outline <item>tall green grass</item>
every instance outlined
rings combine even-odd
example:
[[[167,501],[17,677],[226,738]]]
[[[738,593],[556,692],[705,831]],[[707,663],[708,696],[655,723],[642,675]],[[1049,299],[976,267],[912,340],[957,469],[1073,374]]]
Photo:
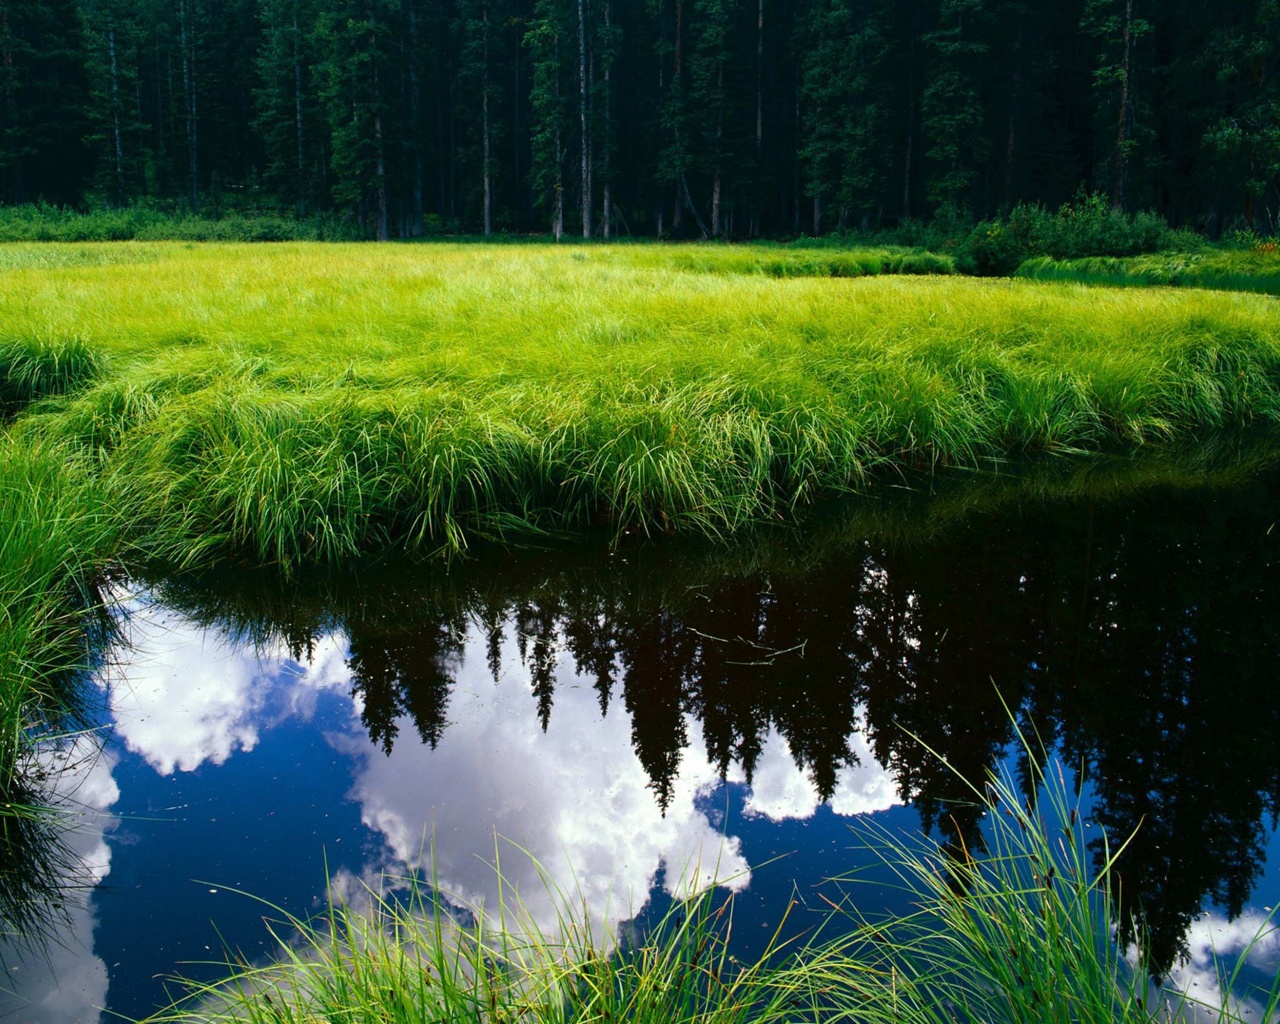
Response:
[[[0,434],[0,934],[15,933],[26,939],[38,939],[41,928],[56,922],[56,911],[68,874],[59,815],[48,806],[52,773],[48,753],[71,732],[85,728],[87,717],[76,675],[92,663],[106,622],[94,585],[94,573],[101,561],[115,549],[120,529],[98,486],[75,462],[74,454],[48,446],[26,447]]]
[[[967,782],[974,801],[985,809],[986,851],[940,850],[925,838],[911,838],[864,822],[861,836],[891,869],[916,909],[900,918],[869,920],[854,909],[856,897],[839,912],[851,914],[855,925],[848,935],[827,944],[802,968],[812,985],[829,999],[830,1019],[907,1024],[1059,1022],[1063,1024],[1139,1024],[1205,1018],[1235,1024],[1253,1016],[1241,999],[1252,996],[1261,1008],[1260,1021],[1272,1021],[1280,1011],[1280,977],[1265,991],[1245,991],[1240,981],[1252,946],[1267,940],[1277,927],[1274,912],[1234,966],[1219,965],[1219,993],[1199,994],[1165,986],[1147,970],[1142,951],[1119,947],[1117,858],[1130,837],[1089,834],[1077,796],[1056,761],[1043,770],[1033,754],[1028,777],[1019,781],[1008,767],[990,775],[982,786]],[[1027,755],[1034,749],[1022,737]]]
[[[1074,794],[1056,764],[1048,773],[1032,768],[1030,793],[1007,772],[972,787],[973,799],[987,808],[987,852],[942,851],[926,838],[913,841],[865,823],[858,830],[896,878],[914,909],[902,917],[873,921],[838,906],[835,917],[854,913],[853,922],[817,921],[806,939],[793,946],[778,942],[781,923],[760,958],[742,963],[731,954],[732,900],[707,891],[677,902],[651,926],[625,934],[594,931],[590,908],[559,892],[560,918],[550,930],[531,920],[516,894],[508,892],[500,908],[468,906],[417,880],[364,894],[361,904],[338,900],[320,917],[306,920],[274,908],[275,957],[263,963],[233,957],[227,977],[211,983],[187,983],[185,996],[151,1020],[183,1024],[232,1021],[271,1024],[330,1022],[592,1024],[709,1024],[861,1022],[865,1024],[1153,1024],[1207,1015],[1226,1024],[1243,1024],[1253,1013],[1240,999],[1255,997],[1264,1023],[1280,1013],[1280,978],[1265,992],[1240,990],[1241,966],[1222,971],[1220,993],[1205,996],[1161,987],[1137,958],[1117,945],[1115,860],[1125,840],[1101,836],[1102,861],[1096,868]],[[1270,919],[1255,941],[1264,941],[1276,925]]]
[[[83,452],[140,543],[153,553],[190,563],[230,554],[293,565],[404,545],[419,552],[459,551],[474,537],[589,526],[726,534],[749,522],[775,519],[821,497],[853,492],[890,467],[981,464],[1013,454],[1094,451],[1204,438],[1280,421],[1280,311],[1258,297],[1142,291],[1084,292],[1070,286],[972,281],[946,277],[775,278],[765,271],[707,273],[698,251],[652,247],[284,246],[155,246],[153,262],[16,269],[0,276],[0,311],[15,338],[77,337],[98,368],[65,397],[43,399],[13,425],[17,437],[55,441]],[[738,250],[711,248],[706,258],[732,266]]]
[[[59,342],[29,339],[0,340],[0,415],[10,416],[32,402],[48,396],[64,394],[84,385],[102,374],[104,360],[98,353],[78,339]]]
[[[1027,260],[1017,270],[1017,277],[1042,281],[1067,281],[1114,287],[1144,287],[1159,286],[1216,289],[1280,295],[1280,256],[1273,247],[1242,250],[1218,250],[1183,253],[1162,253],[1124,258],[1101,257],[1055,260],[1049,256]]]
[[[148,1021],[187,1024],[239,1021],[255,1024],[313,1024],[317,1021],[389,1024],[560,1024],[596,1022],[651,1024],[746,1024],[753,1021],[817,1020],[804,1006],[812,998],[791,974],[777,968],[778,947],[774,941],[758,961],[743,965],[729,951],[733,907],[707,892],[678,902],[642,932],[628,937],[592,926],[589,911],[558,892],[560,917],[553,931],[532,922],[518,895],[508,892],[499,908],[476,906],[416,879],[383,879],[379,889],[364,889],[356,902],[336,900],[324,916],[307,920],[271,906],[278,919],[268,927],[278,955],[268,962],[232,961],[230,977],[210,983],[185,983],[185,996]]]

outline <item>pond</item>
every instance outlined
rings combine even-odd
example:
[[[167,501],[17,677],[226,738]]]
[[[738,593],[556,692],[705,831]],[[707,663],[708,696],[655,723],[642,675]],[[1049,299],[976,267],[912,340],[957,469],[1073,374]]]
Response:
[[[1131,840],[1119,862],[1125,916],[1142,909],[1151,955],[1179,984],[1213,986],[1211,955],[1238,953],[1280,897],[1280,586],[1280,470],[1267,465],[1246,472],[1125,474],[1107,466],[973,480],[926,476],[816,517],[801,530],[759,532],[723,545],[645,538],[557,540],[515,550],[485,547],[448,566],[373,565],[289,579],[252,570],[190,576],[138,569],[109,583],[118,629],[88,687],[100,699],[102,730],[66,745],[56,788],[81,825],[67,839],[72,865],[91,887],[68,893],[43,949],[3,952],[15,1019],[57,1024],[105,1019],[99,1008],[137,1018],[166,1002],[168,976],[213,977],[228,947],[253,960],[273,946],[262,918],[323,911],[326,892],[353,893],[385,872],[424,871],[471,900],[496,899],[495,858],[536,919],[553,919],[546,878],[614,925],[712,879],[735,894],[735,941],[744,955],[761,948],[794,899],[790,927],[810,928],[839,892],[828,878],[863,871],[862,911],[905,910],[857,829],[860,821],[980,849],[982,816],[957,775],[979,780],[999,764],[1028,775],[1016,728],[1039,739],[1078,781],[1090,829]],[[1275,938],[1255,949],[1246,974],[1265,980],[1280,964]]]

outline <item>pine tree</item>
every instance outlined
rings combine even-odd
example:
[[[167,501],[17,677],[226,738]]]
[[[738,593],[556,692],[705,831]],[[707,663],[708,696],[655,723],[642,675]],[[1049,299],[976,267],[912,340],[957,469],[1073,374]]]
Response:
[[[77,203],[88,181],[90,165],[84,139],[89,132],[86,57],[79,17],[70,0],[6,0],[0,7],[0,199],[17,204],[41,199],[54,203]]]
[[[924,37],[929,56],[929,78],[922,97],[923,126],[929,140],[927,154],[935,164],[927,194],[936,207],[967,211],[975,206],[973,188],[990,148],[983,92],[990,51],[991,0],[939,0],[936,27]]]
[[[1110,134],[1112,142],[1102,150],[1109,154],[1106,170],[1100,175],[1108,182],[1113,209],[1126,209],[1131,166],[1138,144],[1139,127],[1138,122],[1142,102],[1136,80],[1136,52],[1142,39],[1152,31],[1151,23],[1140,16],[1148,0],[1087,0],[1081,25],[1099,46],[1094,71],[1094,86],[1103,138]]]
[[[533,16],[524,41],[533,62],[533,78],[531,104],[533,112],[531,184],[537,205],[549,218],[551,231],[558,242],[564,231],[564,173],[565,139],[569,133],[563,43],[568,34],[568,13],[562,0],[536,0]]]

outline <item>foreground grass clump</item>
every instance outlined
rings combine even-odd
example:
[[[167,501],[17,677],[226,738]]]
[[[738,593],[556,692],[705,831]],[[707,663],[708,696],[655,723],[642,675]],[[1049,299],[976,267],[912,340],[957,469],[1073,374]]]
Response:
[[[1272,244],[1241,250],[1214,250],[1186,253],[1163,253],[1125,258],[1103,257],[1057,260],[1047,257],[1028,260],[1017,271],[1017,277],[1043,281],[1070,281],[1091,285],[1143,287],[1164,286],[1232,290],[1280,295],[1280,255]]]
[[[3,715],[2,766],[12,762],[11,752],[22,747],[19,723],[61,723],[67,705],[61,688],[54,681],[61,675],[76,668],[85,655],[84,612],[98,604],[92,589],[93,573],[103,560],[117,549],[120,527],[101,490],[69,451],[48,446],[24,446],[0,435],[0,711]]]
[[[888,466],[973,465],[1014,453],[1096,450],[1197,438],[1280,421],[1280,311],[1264,298],[1196,292],[1082,291],[1079,287],[935,277],[776,278],[764,273],[710,273],[683,265],[701,249],[342,245],[132,246],[116,263],[112,246],[51,247],[66,265],[17,266],[0,275],[0,309],[12,351],[73,353],[85,369],[56,388],[25,388],[12,401],[27,404],[10,429],[24,444],[54,442],[81,453],[144,550],[188,563],[234,554],[291,565],[401,546],[424,552],[462,549],[470,537],[589,526],[724,533],[825,496],[859,489]],[[739,249],[721,249],[706,258],[735,260]]]
[[[1280,1008],[1280,980],[1267,993],[1240,992],[1238,967],[1221,975],[1218,994],[1163,989],[1115,943],[1114,850],[1105,843],[1096,869],[1082,819],[1060,771],[1048,777],[1032,768],[1037,795],[1026,797],[1009,773],[991,777],[973,796],[988,807],[988,852],[976,857],[864,827],[864,835],[901,882],[916,910],[904,918],[873,922],[857,918],[846,935],[822,939],[822,931],[849,927],[849,922],[822,920],[798,946],[771,940],[761,957],[745,964],[732,956],[732,901],[708,891],[678,902],[656,922],[621,936],[590,925],[592,910],[561,894],[559,918],[550,929],[533,921],[515,896],[497,910],[462,904],[417,881],[389,880],[387,891],[363,894],[362,906],[340,901],[317,920],[285,914],[271,930],[278,959],[256,964],[236,959],[224,981],[187,984],[187,996],[151,1020],[176,1024],[333,1022],[591,1024],[709,1024],[863,1022],[867,1024],[1032,1024],[1146,1024],[1208,1016],[1228,1024],[1271,1020]]]
[[[65,452],[45,446],[25,447],[0,434],[0,938],[12,934],[37,942],[54,915],[49,906],[69,875],[58,814],[48,807],[53,775],[48,759],[66,733],[84,726],[79,690],[68,679],[87,664],[95,647],[94,628],[105,628],[104,618],[93,613],[99,604],[92,587],[94,570],[117,546],[118,526],[97,485]]]

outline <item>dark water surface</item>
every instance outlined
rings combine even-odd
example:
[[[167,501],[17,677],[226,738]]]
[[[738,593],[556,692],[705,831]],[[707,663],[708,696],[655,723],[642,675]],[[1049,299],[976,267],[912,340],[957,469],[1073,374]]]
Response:
[[[98,885],[71,906],[57,942],[42,955],[6,959],[17,1019],[53,1024],[100,1019],[97,1006],[138,1017],[166,999],[162,978],[176,970],[207,977],[225,945],[252,956],[271,947],[257,895],[297,914],[322,910],[327,884],[352,892],[360,880],[430,862],[445,887],[474,899],[495,900],[494,851],[535,915],[551,921],[553,903],[516,843],[614,925],[644,904],[719,876],[736,895],[736,939],[745,954],[762,945],[795,893],[800,927],[816,920],[825,879],[872,863],[851,825],[868,816],[890,829],[929,830],[945,843],[981,846],[981,817],[952,773],[920,741],[972,779],[1003,762],[1024,773],[1002,698],[1081,779],[1091,827],[1134,839],[1119,862],[1126,913],[1143,908],[1153,956],[1182,984],[1212,987],[1210,952],[1237,953],[1280,897],[1280,472],[1220,476],[1212,486],[1114,485],[1104,474],[1047,487],[1014,482],[936,485],[933,498],[904,491],[792,534],[752,537],[726,548],[678,542],[555,544],[543,550],[485,551],[454,567],[387,567],[285,582],[264,573],[133,579],[117,585],[123,639],[98,677],[110,732],[100,759],[85,738],[58,788],[92,823],[70,842]],[[1280,942],[1257,946],[1248,971],[1255,979],[1276,973]],[[896,909],[895,896],[871,885],[865,910]]]

